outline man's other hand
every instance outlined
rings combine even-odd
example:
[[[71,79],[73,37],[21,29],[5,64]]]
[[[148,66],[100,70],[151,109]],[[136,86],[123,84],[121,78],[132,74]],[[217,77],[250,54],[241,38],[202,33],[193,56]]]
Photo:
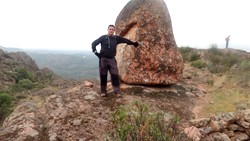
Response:
[[[100,53],[96,52],[95,51],[95,55],[99,58],[100,58]]]

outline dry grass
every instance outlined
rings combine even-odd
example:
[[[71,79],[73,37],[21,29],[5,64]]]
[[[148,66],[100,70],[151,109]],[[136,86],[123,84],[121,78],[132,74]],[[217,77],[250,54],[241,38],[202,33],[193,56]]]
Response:
[[[250,103],[249,99],[250,95],[250,88],[242,87],[239,86],[238,83],[239,80],[235,77],[231,77],[230,80],[227,75],[226,77],[225,75],[223,76],[217,77],[214,79],[215,83],[213,86],[208,86],[208,92],[207,97],[206,97],[208,101],[206,105],[203,106],[203,112],[199,114],[205,117],[207,117],[216,114],[226,112],[230,112],[235,111],[237,107],[243,105],[243,104],[247,107],[245,108],[250,108]]]
[[[185,65],[184,76],[188,76],[193,79],[187,80],[198,85],[206,87],[207,94],[203,97],[198,98],[196,102],[196,106],[194,107],[193,111],[197,117],[207,117],[216,114],[224,112],[230,112],[235,111],[238,106],[245,105],[244,108],[250,108],[250,103],[249,99],[250,95],[250,66],[249,55],[248,53],[236,50],[230,50],[220,49],[212,46],[210,49],[202,51],[203,50],[197,50],[190,48],[181,48],[180,50],[185,60],[185,55],[194,53],[194,51],[200,54],[201,60],[207,63],[205,68],[201,67],[201,62],[198,63],[194,61],[192,63],[187,57]],[[201,68],[203,69],[196,69]]]
[[[222,89],[217,89],[210,93],[211,102],[205,107],[204,106],[204,111],[206,111],[208,115],[209,114],[215,114],[223,112],[230,112],[235,111],[236,107],[242,104],[250,105],[250,101],[247,99],[249,99],[249,95],[245,94],[245,93],[240,91],[236,89],[226,89],[228,90]]]

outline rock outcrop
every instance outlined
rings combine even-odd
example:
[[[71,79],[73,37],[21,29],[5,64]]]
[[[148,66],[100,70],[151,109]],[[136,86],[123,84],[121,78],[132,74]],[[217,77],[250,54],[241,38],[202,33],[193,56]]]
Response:
[[[45,136],[44,135],[45,127],[43,126],[44,124],[40,114],[38,108],[35,104],[28,102],[24,103],[23,103],[17,107],[15,111],[6,119],[0,131],[0,140],[3,141],[15,141],[13,140],[20,141],[26,141],[30,140],[35,141],[43,141],[47,140]]]
[[[28,70],[33,71],[31,72],[38,71],[39,69],[39,68],[35,62],[27,53],[23,52],[12,52],[7,54],[16,61],[22,63],[22,66],[25,66]]]
[[[15,69],[19,67],[24,67],[28,70],[32,72],[36,72],[40,70],[39,69],[37,65],[33,59],[24,52],[15,52],[7,53],[0,49],[0,85],[0,89],[3,89],[15,83],[14,75],[15,73]]]
[[[117,99],[110,91],[107,98],[100,97],[97,91],[99,91],[99,85],[86,86],[85,83],[78,83],[78,85],[72,85],[67,88],[63,86],[59,89],[49,88],[45,88],[34,93],[31,94],[43,97],[39,103],[24,103],[17,107],[14,111],[5,121],[3,127],[0,128],[0,141],[50,141],[86,141],[84,140],[100,141],[105,139],[113,128],[112,119],[112,112],[120,106],[127,106],[136,101],[143,101],[143,103],[149,105],[153,109],[161,111],[165,113],[164,119],[169,120],[175,115],[179,115],[185,121],[193,119],[194,115],[189,111],[192,106],[192,101],[185,93],[185,88],[179,85],[168,87],[158,88],[139,86],[134,86],[123,84],[121,88],[126,94],[123,98]],[[109,85],[109,90],[112,91],[112,85]]]
[[[244,110],[239,110],[235,112],[231,112],[227,113],[219,114],[215,116],[208,118],[202,118],[198,119],[190,120],[190,127],[185,129],[185,133],[194,141],[213,141],[217,140],[224,141],[245,141],[250,140],[250,109],[242,109]]]
[[[162,0],[131,0],[123,9],[118,16],[116,20],[116,34],[127,38],[139,42],[138,48],[129,47],[123,44],[119,45],[117,49],[117,56],[116,56],[120,72],[121,80],[126,83],[133,84],[160,85],[166,85],[175,83],[182,77],[182,73],[184,66],[182,57],[178,50],[174,37],[172,27],[170,15],[167,8],[166,3]]]

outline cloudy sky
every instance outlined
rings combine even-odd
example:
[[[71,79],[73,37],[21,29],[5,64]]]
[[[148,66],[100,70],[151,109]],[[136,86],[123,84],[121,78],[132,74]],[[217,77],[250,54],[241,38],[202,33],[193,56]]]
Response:
[[[69,50],[91,50],[91,42],[102,35],[107,33],[107,25],[114,24],[119,13],[129,0],[93,0],[89,1],[81,0],[0,0],[0,46],[9,47],[14,47],[28,49],[46,49]],[[225,48],[225,38],[229,35],[231,36],[230,40],[229,47],[250,51],[250,38],[248,34],[250,33],[250,22],[249,18],[250,10],[248,0],[164,0],[170,13],[175,39],[178,46],[188,46],[198,48],[209,48],[211,44],[217,44],[219,48]]]

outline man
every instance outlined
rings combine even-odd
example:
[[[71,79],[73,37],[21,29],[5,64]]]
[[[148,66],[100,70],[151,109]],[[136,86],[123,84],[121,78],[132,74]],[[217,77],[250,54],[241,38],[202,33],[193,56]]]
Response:
[[[138,42],[134,42],[125,38],[115,35],[114,34],[115,30],[115,26],[113,25],[109,25],[108,28],[108,33],[107,35],[103,35],[97,39],[92,43],[92,50],[95,54],[100,59],[99,66],[100,79],[101,91],[101,96],[103,97],[107,96],[106,88],[107,86],[107,80],[108,70],[111,76],[111,80],[114,91],[117,97],[121,97],[120,85],[119,78],[119,74],[117,66],[117,62],[115,58],[116,54],[116,49],[117,45],[121,43],[125,43],[129,45],[134,45],[132,46],[136,47],[138,46]],[[102,44],[101,45],[100,53],[97,52],[96,47],[98,44]]]
[[[228,48],[230,38],[230,34],[229,36],[225,38],[226,44],[226,48]]]

